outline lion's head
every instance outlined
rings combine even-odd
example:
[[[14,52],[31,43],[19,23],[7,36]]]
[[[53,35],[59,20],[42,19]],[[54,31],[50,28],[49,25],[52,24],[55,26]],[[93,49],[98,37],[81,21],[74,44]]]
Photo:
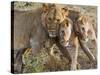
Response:
[[[42,6],[43,10],[42,19],[42,22],[50,37],[56,37],[57,35],[57,31],[60,23],[65,19],[68,14],[68,9],[67,8],[59,7],[54,4],[43,4],[43,8]]]
[[[85,42],[87,42],[89,40],[89,36],[93,27],[92,26],[91,20],[90,20],[89,16],[83,15],[82,15],[78,18],[76,26],[76,30],[78,34],[78,35],[82,41],[83,40]],[[92,37],[91,36],[91,38],[92,38]]]
[[[61,45],[65,47],[68,46],[71,35],[72,29],[72,25],[73,25],[72,21],[68,18],[67,18],[62,22],[61,23],[59,27],[59,41]]]

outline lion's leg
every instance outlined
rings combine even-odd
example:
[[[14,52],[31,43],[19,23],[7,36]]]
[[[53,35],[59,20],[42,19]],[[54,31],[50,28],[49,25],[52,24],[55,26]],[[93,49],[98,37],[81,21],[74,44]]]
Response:
[[[93,48],[96,48],[97,45],[97,37],[96,37],[96,34],[95,32],[94,29],[91,29],[92,34],[90,34],[91,36],[90,38],[93,41]],[[92,38],[91,37],[92,37]]]
[[[75,50],[72,56],[71,69],[72,70],[76,70],[77,68],[77,61],[78,49],[75,49]]]
[[[48,55],[52,55],[52,53],[54,49],[55,44],[55,40],[52,38],[47,38],[49,39],[45,42],[44,47],[45,49],[46,47],[46,50],[48,54]]]
[[[93,48],[95,48],[96,50],[97,46],[97,39],[95,35],[94,38],[93,45],[94,43]]]
[[[78,41],[77,36],[74,40],[74,47],[73,54],[70,56],[72,56],[71,69],[72,70],[76,70],[77,68],[77,64],[79,63],[77,63],[78,51]]]
[[[71,56],[68,50],[66,49],[68,48],[62,47],[62,46],[57,40],[56,44],[58,47],[60,51],[63,55],[65,57],[69,60],[69,65],[71,61],[72,61]]]
[[[89,30],[93,33],[89,35],[93,36],[92,37],[92,41],[93,39],[97,45],[97,34],[95,32],[94,28],[92,28]],[[90,38],[91,40],[91,37]]]
[[[89,58],[91,62],[95,64],[96,63],[96,59],[89,49],[84,42],[81,41],[79,37],[79,42],[82,49],[88,57]]]

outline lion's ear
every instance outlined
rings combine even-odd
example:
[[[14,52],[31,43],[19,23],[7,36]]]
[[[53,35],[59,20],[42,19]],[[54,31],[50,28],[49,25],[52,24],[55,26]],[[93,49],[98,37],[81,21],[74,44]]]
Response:
[[[42,8],[44,13],[46,13],[48,10],[48,4],[42,4]]]
[[[61,8],[62,14],[66,16],[68,16],[69,12],[68,8],[66,6],[65,8]]]

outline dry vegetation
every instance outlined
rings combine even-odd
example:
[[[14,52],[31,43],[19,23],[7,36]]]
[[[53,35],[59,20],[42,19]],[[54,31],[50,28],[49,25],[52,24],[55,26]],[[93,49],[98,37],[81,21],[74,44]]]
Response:
[[[55,49],[53,49],[58,51],[58,54],[54,56],[56,57],[54,57],[49,55],[50,48],[42,48],[41,52],[35,56],[30,55],[32,54],[26,55],[23,57],[24,61],[24,69],[23,71],[24,73],[29,72],[41,72],[56,71],[61,71],[68,70],[69,68],[68,64],[68,60],[64,58],[60,60],[59,61],[59,57],[60,59],[59,54],[61,54],[59,51],[58,47],[55,45]],[[84,14],[84,13],[89,15],[93,21],[96,32],[97,33],[96,27],[97,23],[96,20],[97,22],[97,14],[96,16],[97,11],[95,10],[97,10],[95,6],[82,6],[70,5],[66,5],[69,9],[77,11],[81,11],[82,14]],[[90,64],[90,63],[88,58],[81,49],[79,49],[79,52],[78,61],[81,66],[80,70],[81,69],[89,69],[96,68],[96,64],[95,67],[91,67]],[[31,10],[35,8],[37,8],[41,6],[41,4],[30,3],[24,2],[15,2],[14,7],[15,10]],[[93,48],[91,48],[93,45],[90,41],[87,45],[88,45],[88,46],[91,50],[92,52],[95,56],[95,58],[97,54],[97,50]],[[45,44],[49,46],[49,42],[48,44]]]

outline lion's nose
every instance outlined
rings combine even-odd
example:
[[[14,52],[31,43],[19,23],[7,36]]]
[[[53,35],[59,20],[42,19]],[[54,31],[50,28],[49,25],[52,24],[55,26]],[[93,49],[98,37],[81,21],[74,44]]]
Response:
[[[68,44],[69,42],[69,40],[68,40],[64,43]]]
[[[70,40],[64,41],[66,40],[62,40],[61,42],[60,40],[60,43],[68,45],[69,41]]]
[[[70,41],[68,39],[67,41],[65,40],[60,41],[63,43],[63,42],[67,42],[66,43]]]

